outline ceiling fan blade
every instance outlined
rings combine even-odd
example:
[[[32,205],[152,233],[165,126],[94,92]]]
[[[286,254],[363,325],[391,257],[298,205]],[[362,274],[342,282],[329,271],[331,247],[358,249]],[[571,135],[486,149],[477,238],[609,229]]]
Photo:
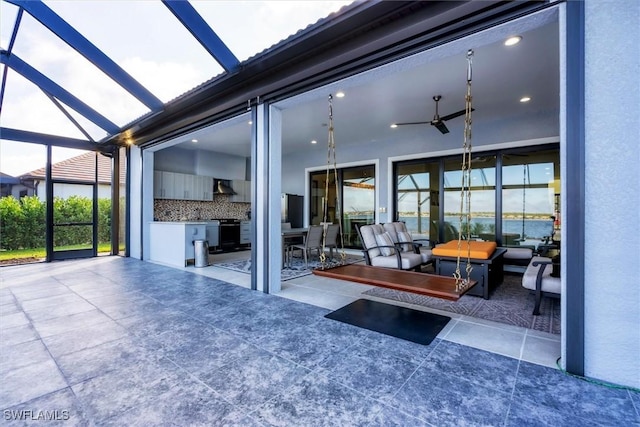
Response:
[[[406,125],[426,124],[430,124],[432,122],[428,121],[425,121],[421,122],[411,122],[399,123],[395,123],[397,126]]]
[[[459,111],[440,118],[441,121],[446,121],[466,114],[466,110],[461,110]],[[471,111],[474,111],[473,107]]]
[[[434,126],[443,134],[449,133],[449,131],[442,119],[437,121],[433,121],[430,123]]]

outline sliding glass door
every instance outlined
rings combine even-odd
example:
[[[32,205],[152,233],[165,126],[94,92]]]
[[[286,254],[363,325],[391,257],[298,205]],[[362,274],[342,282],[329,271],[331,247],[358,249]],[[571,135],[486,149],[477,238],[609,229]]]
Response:
[[[97,237],[96,204],[95,194],[97,193],[95,183],[83,183],[64,181],[53,181],[53,192],[54,214],[52,227],[53,237],[53,259],[57,260],[92,257],[97,255]]]
[[[495,241],[502,246],[525,246],[537,248],[540,243],[559,246],[560,212],[560,200],[559,149],[555,146],[546,146],[474,154],[472,161],[471,182],[470,224],[460,220],[460,212],[467,210],[466,200],[461,198],[462,174],[460,156],[414,160],[394,164],[395,202],[393,218],[406,223],[408,229],[415,235],[426,236],[433,242],[444,242],[457,239],[461,229],[464,239],[468,236],[477,240]]]
[[[502,180],[502,198],[503,202],[502,225],[503,246],[523,245],[535,247],[542,241],[549,243],[555,240],[559,240],[559,208],[560,190],[559,160],[556,149],[537,152],[523,153],[503,153]]]
[[[496,167],[496,156],[488,154],[472,157],[470,207],[467,206],[466,199],[462,198],[461,191],[462,183],[461,156],[445,160],[444,181],[444,241],[457,239],[460,229],[464,238],[470,235],[474,239],[495,241],[495,237]],[[469,207],[471,214],[470,225],[463,219],[461,224],[460,214],[466,212]]]
[[[337,171],[337,188],[333,170],[329,175],[328,183],[326,171],[311,173],[310,178],[311,187],[310,192],[310,213],[309,224],[316,225],[324,222],[337,223],[341,219],[345,247],[360,248],[361,245],[356,228],[362,225],[375,223],[375,166],[368,165],[349,168],[342,168]]]
[[[395,173],[396,189],[396,199],[395,220],[405,222],[407,228],[414,236],[438,241],[439,205],[439,161],[426,162],[422,161],[419,162],[397,165]]]

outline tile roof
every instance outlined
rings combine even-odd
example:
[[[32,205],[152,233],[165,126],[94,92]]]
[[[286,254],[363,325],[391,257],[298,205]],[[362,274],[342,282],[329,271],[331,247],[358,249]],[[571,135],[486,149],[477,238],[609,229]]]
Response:
[[[52,178],[71,181],[93,182],[95,178],[95,174],[94,170],[96,153],[89,152],[84,154],[61,161],[52,165]],[[98,183],[103,184],[110,184],[111,180],[111,158],[102,155],[98,155]],[[36,178],[45,179],[46,169],[47,168],[43,167],[21,175],[20,178]],[[125,161],[124,156],[120,156],[120,180],[123,184],[126,178]]]

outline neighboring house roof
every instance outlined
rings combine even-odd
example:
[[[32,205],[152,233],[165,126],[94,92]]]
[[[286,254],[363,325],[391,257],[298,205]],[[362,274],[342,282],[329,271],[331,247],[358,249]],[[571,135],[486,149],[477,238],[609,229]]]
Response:
[[[0,184],[4,184],[13,185],[20,184],[20,179],[4,173],[0,172]]]
[[[96,153],[89,152],[84,154],[61,161],[52,165],[52,179],[57,179],[70,181],[93,182],[95,179],[95,159]],[[98,155],[98,184],[111,184],[111,163],[112,159],[103,155]],[[46,168],[43,167],[21,175],[20,178],[25,179],[40,179],[44,180],[46,175]],[[125,161],[122,156],[120,159],[120,182],[124,183],[126,178]]]

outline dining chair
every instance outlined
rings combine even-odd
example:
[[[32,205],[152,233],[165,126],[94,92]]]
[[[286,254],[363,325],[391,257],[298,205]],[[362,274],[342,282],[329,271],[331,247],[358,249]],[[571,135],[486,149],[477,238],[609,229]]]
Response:
[[[283,248],[283,252],[284,256],[283,265],[289,265],[289,249],[290,245],[304,242],[298,237],[284,237],[283,242],[284,247]],[[293,227],[290,222],[281,222],[281,230],[289,230]]]
[[[334,260],[333,259],[333,249],[335,248],[338,254],[338,242],[337,244],[339,229],[339,224],[328,224],[327,227],[325,239],[325,248],[328,248],[330,251],[330,259]]]
[[[292,244],[288,246],[289,254],[288,258],[292,259],[294,250],[298,250],[302,251],[306,268],[308,268],[308,260],[312,251],[317,249],[319,257],[322,250],[322,239],[324,230],[324,226],[320,225],[311,225],[308,230],[306,238],[304,239],[304,243],[298,244]]]

